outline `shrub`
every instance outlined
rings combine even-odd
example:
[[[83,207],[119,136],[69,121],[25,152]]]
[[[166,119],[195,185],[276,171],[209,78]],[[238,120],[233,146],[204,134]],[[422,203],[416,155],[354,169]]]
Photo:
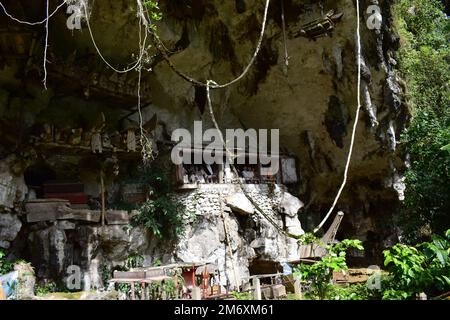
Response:
[[[402,244],[398,244],[390,249],[383,252],[385,259],[384,263],[390,273],[384,282],[383,299],[408,299],[412,298],[419,293],[424,292],[428,295],[435,295],[450,290],[450,260],[449,256],[450,250],[450,230],[447,230],[444,238],[433,234],[432,242],[424,242],[414,247]]]
[[[145,168],[140,175],[140,182],[148,187],[151,199],[148,200],[138,208],[138,214],[132,218],[131,223],[134,226],[141,225],[148,229],[158,238],[168,240],[174,240],[184,232],[184,222],[182,216],[185,209],[184,205],[172,197],[171,193],[172,189],[167,177],[167,173],[157,168],[152,169]]]
[[[0,275],[5,274],[11,272],[14,268],[14,263],[12,263],[6,260],[6,253],[4,249],[0,248]]]
[[[294,276],[301,277],[302,281],[306,281],[311,283],[311,291],[306,295],[312,298],[317,297],[322,300],[325,299],[330,298],[330,293],[333,288],[331,281],[333,276],[333,272],[343,271],[348,269],[346,262],[346,251],[351,248],[355,248],[359,250],[364,250],[361,241],[345,239],[342,242],[326,246],[327,254],[314,264],[309,265],[305,264],[301,264],[295,268]]]

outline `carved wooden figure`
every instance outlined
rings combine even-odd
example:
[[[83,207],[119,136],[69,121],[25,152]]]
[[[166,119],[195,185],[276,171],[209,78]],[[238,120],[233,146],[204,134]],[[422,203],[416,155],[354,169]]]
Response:
[[[98,132],[94,133],[93,133],[91,137],[91,148],[93,153],[102,153],[102,147],[101,134]]]
[[[125,118],[123,125],[124,130],[126,135],[125,138],[125,143],[128,151],[136,152],[136,131],[138,128],[137,122],[126,119]]]

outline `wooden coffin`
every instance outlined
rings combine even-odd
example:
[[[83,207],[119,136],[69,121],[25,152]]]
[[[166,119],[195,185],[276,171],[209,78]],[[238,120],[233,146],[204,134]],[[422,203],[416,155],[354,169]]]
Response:
[[[34,199],[36,200],[29,201],[25,203],[25,207],[27,214],[27,222],[51,221],[57,220],[60,216],[62,211],[70,208],[70,204],[67,200],[61,199]]]
[[[44,193],[83,193],[84,191],[84,187],[83,183],[78,182],[54,181],[51,181],[44,183],[43,186]]]
[[[46,198],[56,198],[68,200],[71,204],[87,204],[88,200],[88,198],[86,194],[82,193],[45,193],[44,196]]]
[[[27,222],[51,221],[60,220],[77,220],[91,222],[99,222],[100,220],[101,212],[92,210],[75,210],[71,208],[69,201],[62,199],[38,199],[26,202],[25,207],[27,214]]]

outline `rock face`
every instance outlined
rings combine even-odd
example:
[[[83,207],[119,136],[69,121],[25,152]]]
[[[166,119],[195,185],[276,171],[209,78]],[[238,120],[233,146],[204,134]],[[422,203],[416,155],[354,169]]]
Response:
[[[227,197],[225,201],[228,206],[234,211],[245,215],[253,214],[254,212],[254,208],[250,201],[247,198],[242,192],[238,192]]]
[[[144,253],[152,238],[143,228],[136,228],[129,230],[123,225],[92,226],[78,225],[74,230],[65,228],[60,223],[50,226],[33,226],[39,230],[31,231],[27,240],[29,251],[28,255],[32,263],[36,268],[36,273],[39,279],[53,279],[65,281],[70,281],[69,277],[73,274],[72,270],[74,265],[80,272],[79,277],[80,289],[100,288],[105,286],[102,279],[102,268],[107,268],[123,266],[127,258],[133,254]]]
[[[295,240],[287,238],[254,211],[254,207],[247,207],[247,215],[235,212],[229,207],[228,200],[241,192],[238,185],[201,185],[197,190],[176,195],[187,208],[185,216],[185,233],[178,241],[170,245],[162,243],[153,237],[143,228],[128,229],[123,225],[89,226],[78,225],[74,228],[68,228],[66,223],[59,222],[49,226],[34,224],[33,229],[38,229],[30,232],[27,241],[30,251],[31,260],[39,278],[56,278],[65,280],[71,275],[70,267],[76,264],[80,269],[83,289],[103,287],[102,270],[124,265],[126,259],[130,256],[138,254],[143,256],[147,265],[159,258],[163,263],[186,262],[205,262],[215,264],[221,274],[232,286],[236,283],[235,274],[240,279],[249,276],[249,265],[259,260],[264,261],[281,262],[298,257],[299,247]],[[297,234],[303,233],[297,214],[286,217],[286,224],[284,227],[283,216],[277,209],[283,200],[289,199],[290,203],[302,203],[278,185],[271,191],[267,185],[246,185],[252,197],[279,226]]]
[[[14,270],[18,272],[18,282],[16,290],[16,294],[18,299],[33,299],[34,295],[36,280],[33,268],[30,264],[26,263],[19,263],[14,266]]]
[[[0,213],[0,247],[6,249],[10,247],[10,243],[15,239],[21,228],[22,224],[20,220],[16,214],[6,213]]]
[[[344,14],[331,36],[315,40],[288,37],[286,45],[290,59],[286,68],[279,1],[271,1],[266,31],[260,52],[253,66],[239,84],[212,92],[212,100],[217,119],[222,128],[280,129],[281,149],[297,159],[296,183],[289,186],[290,193],[302,199],[307,205],[280,188],[261,190],[262,186],[248,190],[275,222],[296,236],[314,228],[328,209],[341,182],[349,146],[351,127],[355,119],[357,66],[355,38],[356,20],[355,2],[349,0],[321,1],[325,12],[332,9]],[[21,221],[12,209],[27,193],[23,171],[41,172],[43,177],[27,174],[28,180],[49,178],[59,175],[73,179],[89,179],[85,192],[94,197],[98,196],[97,169],[90,153],[81,161],[82,152],[55,148],[45,149],[32,142],[38,137],[27,135],[36,131],[45,133],[59,130],[70,132],[69,137],[57,137],[65,143],[80,142],[80,128],[89,134],[99,113],[105,113],[113,144],[113,134],[122,130],[118,120],[127,117],[138,122],[140,116],[134,111],[138,85],[137,72],[116,74],[98,59],[85,25],[81,32],[66,30],[67,15],[61,10],[51,20],[49,41],[48,90],[43,92],[41,80],[42,56],[38,54],[29,57],[28,52],[41,52],[43,47],[25,36],[27,30],[18,25],[13,34],[5,33],[6,45],[1,46],[0,77],[0,210],[13,213],[0,213],[0,246],[9,247],[21,228]],[[280,261],[296,257],[297,243],[278,234],[275,228],[262,219],[239,190],[216,190],[192,191],[179,196],[187,203],[186,234],[178,244],[161,243],[139,228],[128,230],[121,225],[97,226],[67,223],[38,223],[27,226],[22,239],[39,277],[66,277],[67,266],[79,265],[83,274],[83,282],[102,287],[101,269],[123,264],[129,254],[144,254],[147,264],[160,257],[164,262],[201,260],[220,264],[228,279],[233,279],[231,260],[239,268],[238,275],[245,276],[252,261]],[[398,138],[409,116],[403,97],[402,83],[396,76],[394,55],[399,40],[391,26],[390,1],[379,1],[384,21],[381,31],[364,28],[366,16],[361,17],[362,44],[362,96],[364,111],[358,127],[348,182],[336,209],[348,212],[342,226],[347,236],[364,240],[366,247],[381,243],[392,235],[392,228],[378,222],[390,220],[405,192],[401,174],[405,163],[397,147]],[[164,19],[157,24],[157,30],[169,51],[170,58],[177,69],[199,80],[213,79],[220,84],[233,79],[242,72],[255,48],[262,22],[263,2],[254,0],[224,1],[223,0],[160,1]],[[149,49],[140,87],[143,121],[147,122],[157,116],[153,137],[160,147],[166,145],[172,132],[181,127],[193,132],[193,120],[203,120],[203,130],[213,126],[206,108],[206,91],[175,74],[153,46]],[[136,19],[136,12],[129,0],[89,1],[93,34],[104,56],[116,67],[129,65],[137,56],[139,34]],[[318,18],[321,14],[319,3],[313,1],[285,0],[287,35],[299,24]],[[40,19],[37,14],[45,10],[41,3],[31,4],[24,0],[17,0],[8,8],[15,15],[31,21]],[[113,196],[117,186],[107,180],[108,198]],[[88,177],[87,170],[79,170],[80,163],[96,172]],[[9,19],[1,19],[0,26],[8,30]],[[302,227],[297,215],[300,211],[306,218]],[[227,245],[232,248],[233,260],[229,256]],[[53,145],[56,136],[45,141]],[[125,163],[123,170],[134,167]],[[24,155],[37,154],[36,159]]]
[[[193,262],[202,261],[214,264],[219,267],[219,272],[227,278],[231,284],[235,284],[235,278],[232,263],[237,270],[238,278],[249,277],[249,265],[259,260],[264,261],[280,262],[298,258],[299,248],[295,240],[288,238],[282,234],[262,216],[255,209],[243,194],[238,185],[200,185],[199,189],[191,193],[180,196],[180,200],[184,203],[191,216],[187,215],[185,219],[191,219],[192,223],[188,225],[186,232],[174,249],[175,253],[174,257],[175,261]],[[285,189],[277,185],[272,190],[266,185],[246,185],[247,191],[260,208],[280,227],[293,231],[294,227],[298,235],[303,233],[300,222],[296,213],[286,217],[286,226],[283,222],[283,215],[277,209],[284,198],[300,205],[301,201],[288,193]],[[233,258],[230,258],[228,245],[233,253]],[[247,212],[243,216],[242,212]]]
[[[6,159],[0,160],[0,209],[12,209],[15,203],[24,200],[26,193],[27,195],[28,190],[24,180],[23,175],[20,175],[21,171],[20,162],[14,155],[10,155]]]

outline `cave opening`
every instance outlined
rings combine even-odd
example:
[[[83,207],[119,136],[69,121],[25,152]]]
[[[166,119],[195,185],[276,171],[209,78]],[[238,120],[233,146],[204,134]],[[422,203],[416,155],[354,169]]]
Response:
[[[55,180],[57,179],[57,175],[55,170],[48,164],[41,160],[27,168],[24,173],[24,177],[26,185],[35,192],[35,196],[38,198],[42,198],[44,193],[43,190],[43,186],[45,182]]]

